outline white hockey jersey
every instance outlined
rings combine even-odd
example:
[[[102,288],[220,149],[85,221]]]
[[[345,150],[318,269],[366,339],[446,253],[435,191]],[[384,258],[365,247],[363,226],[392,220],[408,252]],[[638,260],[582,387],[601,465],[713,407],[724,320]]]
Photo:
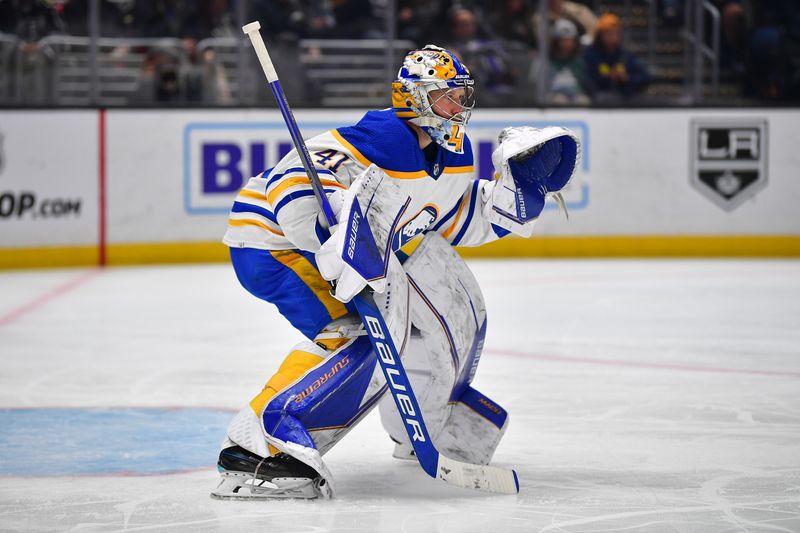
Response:
[[[479,179],[475,179],[472,149],[468,138],[464,136],[464,153],[459,155],[440,148],[436,161],[427,161],[414,133],[391,109],[368,112],[356,125],[332,130],[307,140],[307,146],[326,193],[346,188],[373,162],[398,183],[411,200],[394,236],[392,248],[396,251],[423,231],[437,231],[453,245],[476,246],[503,236],[509,233],[483,218]],[[298,249],[316,252],[327,237],[318,220],[319,208],[308,177],[294,149],[274,167],[251,179],[239,193],[232,208],[223,242],[228,246],[275,250]]]

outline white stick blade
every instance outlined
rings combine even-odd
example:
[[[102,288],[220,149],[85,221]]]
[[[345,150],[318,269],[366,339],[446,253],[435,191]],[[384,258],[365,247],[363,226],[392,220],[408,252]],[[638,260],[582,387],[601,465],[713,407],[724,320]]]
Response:
[[[490,466],[477,465],[456,461],[440,454],[437,466],[437,478],[453,485],[473,489],[505,494],[519,494],[519,483],[515,470],[506,469]]]

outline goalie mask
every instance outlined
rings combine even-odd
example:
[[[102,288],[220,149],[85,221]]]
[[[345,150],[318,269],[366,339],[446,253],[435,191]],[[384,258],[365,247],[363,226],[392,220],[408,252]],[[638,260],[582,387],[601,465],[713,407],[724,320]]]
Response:
[[[469,71],[451,51],[432,45],[426,45],[423,49],[412,51],[406,56],[392,87],[392,98],[393,108],[397,116],[420,127],[438,144],[447,150],[459,154],[463,153],[465,129],[474,105],[474,81]],[[459,110],[450,116],[442,108]]]

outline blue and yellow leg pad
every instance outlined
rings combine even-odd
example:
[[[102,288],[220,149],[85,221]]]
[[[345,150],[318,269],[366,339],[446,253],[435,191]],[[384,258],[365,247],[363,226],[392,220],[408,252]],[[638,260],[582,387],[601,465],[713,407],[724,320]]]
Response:
[[[384,382],[372,379],[375,372],[377,360],[369,340],[365,335],[349,341],[318,364],[306,371],[302,377],[270,398],[261,412],[262,423],[267,434],[279,440],[317,449],[322,453],[334,445],[344,433],[373,408],[386,389]]]

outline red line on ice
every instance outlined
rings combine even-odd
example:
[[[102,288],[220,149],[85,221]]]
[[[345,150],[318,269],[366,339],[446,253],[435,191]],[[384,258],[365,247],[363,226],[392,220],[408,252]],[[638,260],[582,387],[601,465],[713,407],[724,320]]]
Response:
[[[31,312],[41,307],[76,288],[99,274],[100,270],[95,269],[84,273],[42,295],[30,302],[10,311],[4,315],[0,316],[0,327],[5,326],[15,321],[26,314]]]
[[[517,357],[546,361],[623,367],[640,368],[707,373],[734,374],[739,374],[781,377],[793,377],[800,378],[800,373],[795,372],[729,368],[719,367],[712,367],[672,364],[653,363],[619,360],[584,358],[585,357],[554,356],[544,355],[506,350],[488,349],[484,352]]]

